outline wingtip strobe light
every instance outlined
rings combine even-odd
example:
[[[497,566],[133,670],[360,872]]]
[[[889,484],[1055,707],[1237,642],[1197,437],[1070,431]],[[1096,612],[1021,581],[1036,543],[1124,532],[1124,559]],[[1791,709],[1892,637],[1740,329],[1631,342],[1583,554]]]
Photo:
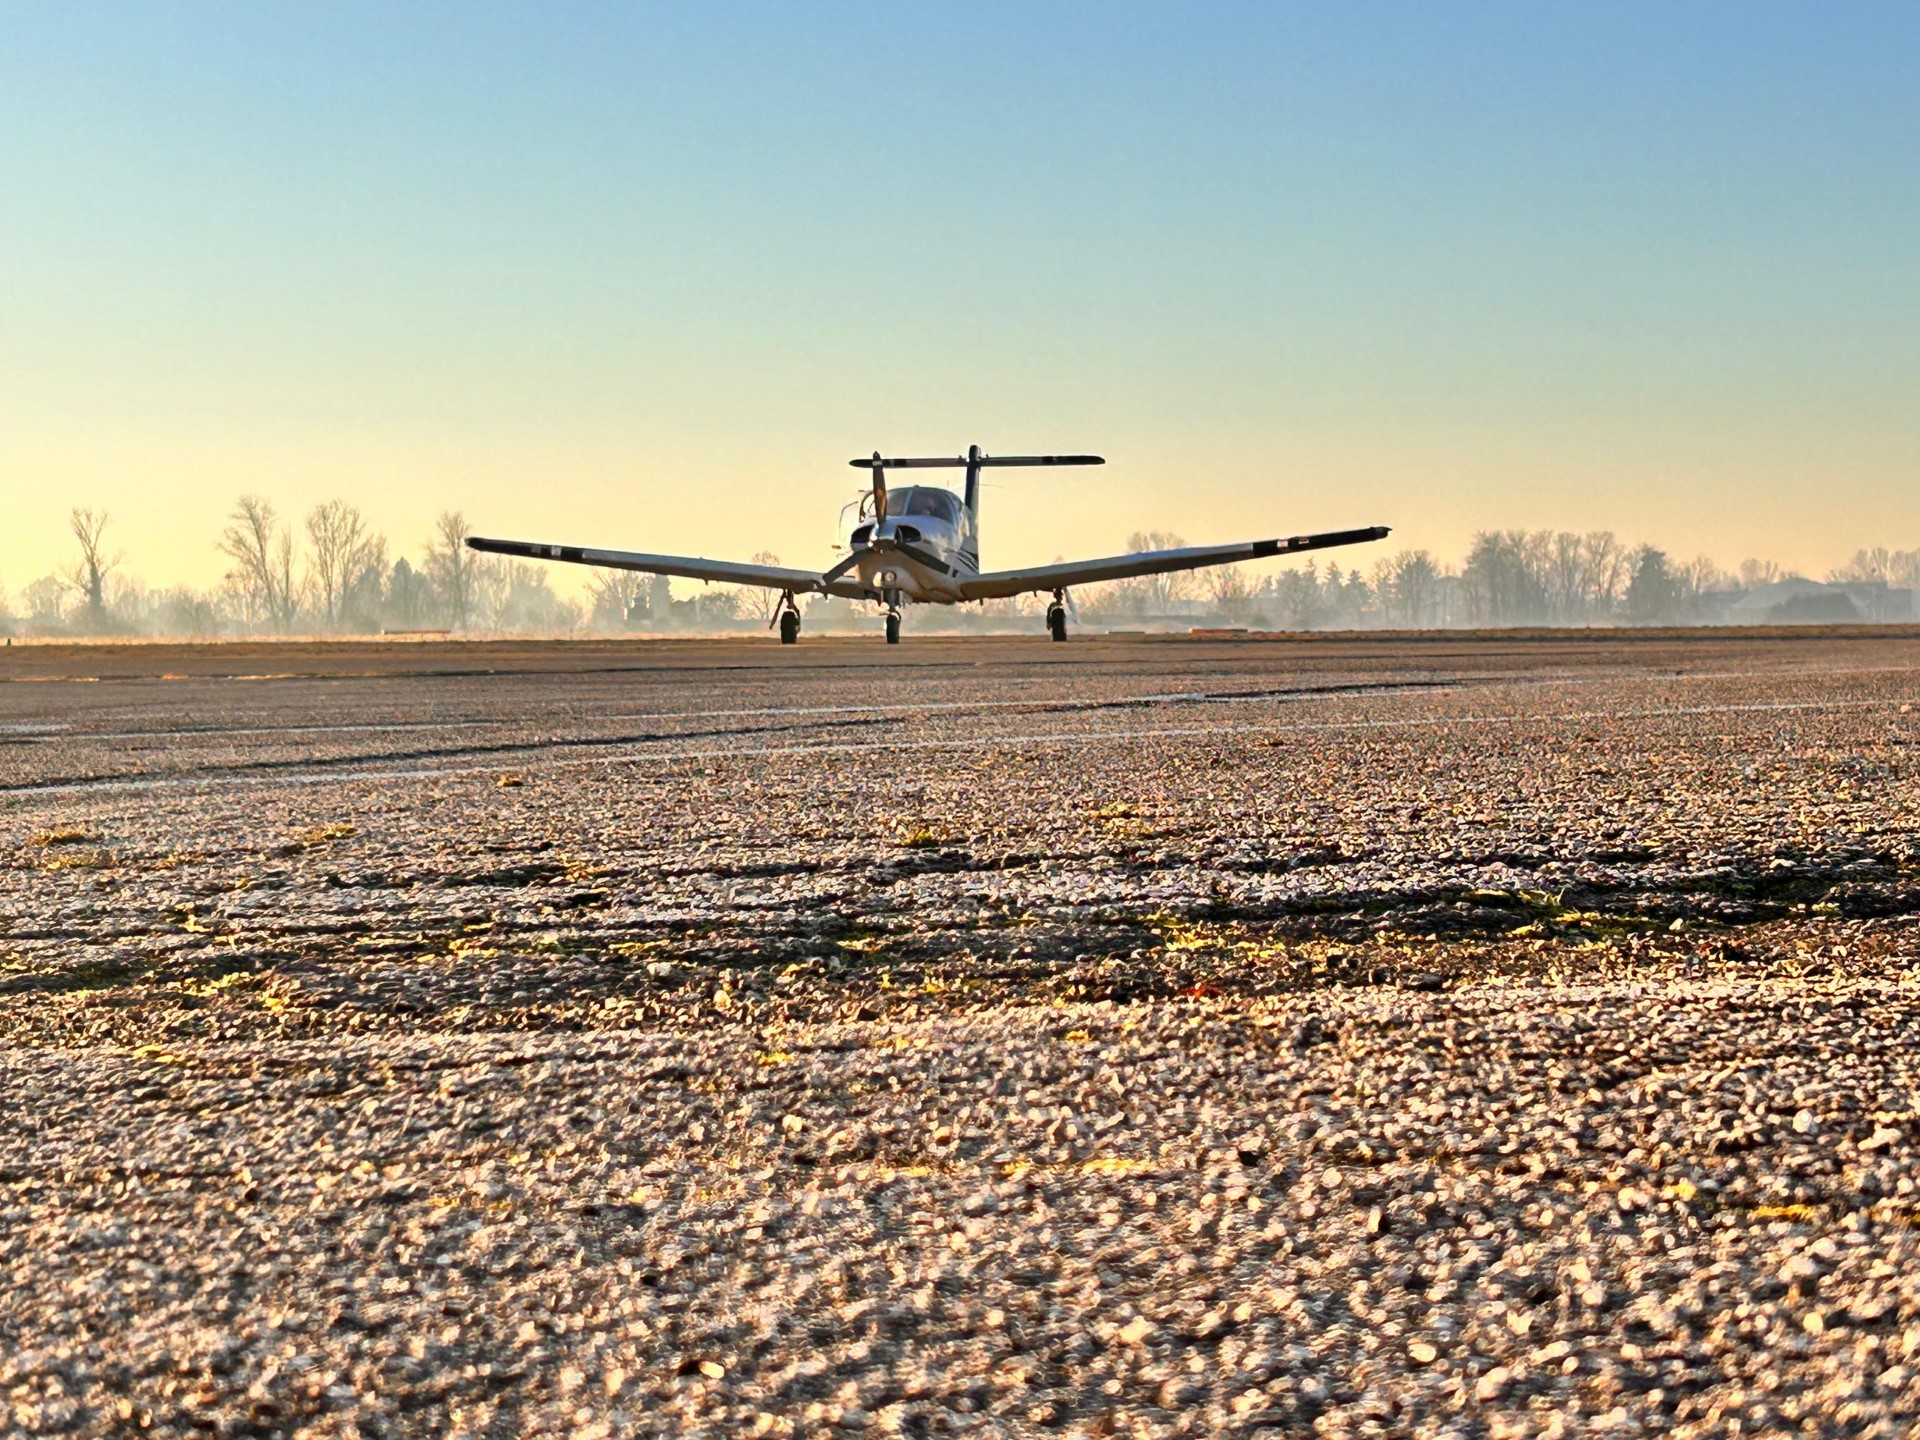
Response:
[[[1028,593],[1050,593],[1045,625],[1051,640],[1065,641],[1072,587],[1375,541],[1391,532],[1379,526],[1208,546],[1186,547],[1004,571],[981,571],[979,545],[980,473],[985,468],[1101,465],[1105,458],[1095,455],[990,456],[976,445],[960,456],[887,457],[878,452],[848,464],[871,472],[870,490],[846,510],[851,523],[847,555],[824,573],[760,564],[473,537],[466,543],[476,551],[768,588],[782,592],[772,623],[783,645],[797,643],[802,623],[796,597],[816,593],[883,605],[887,643],[899,643],[903,610],[909,604],[964,604]],[[965,468],[964,490],[958,496],[940,485],[918,484],[888,491],[887,471],[916,468]]]

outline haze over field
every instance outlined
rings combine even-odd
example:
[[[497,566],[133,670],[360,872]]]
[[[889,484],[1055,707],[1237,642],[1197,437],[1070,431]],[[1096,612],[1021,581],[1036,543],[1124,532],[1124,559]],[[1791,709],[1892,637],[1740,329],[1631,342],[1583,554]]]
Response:
[[[1606,530],[1730,568],[1755,555],[1819,578],[1865,547],[1920,548],[1920,294],[1915,11],[1895,5],[1572,8],[1282,7],[700,7],[690,10],[198,6],[13,8],[0,18],[0,494],[0,586],[15,593],[70,558],[69,510],[107,509],[129,566],[153,586],[215,587],[232,564],[215,544],[238,495],[267,494],[289,518],[344,494],[408,554],[450,507],[485,533],[825,565],[858,452],[1097,449],[1112,462],[1092,475],[1021,477],[987,492],[986,558],[998,566],[1117,551],[1136,530],[1215,540],[1384,521],[1401,544],[1460,561],[1479,530]]]

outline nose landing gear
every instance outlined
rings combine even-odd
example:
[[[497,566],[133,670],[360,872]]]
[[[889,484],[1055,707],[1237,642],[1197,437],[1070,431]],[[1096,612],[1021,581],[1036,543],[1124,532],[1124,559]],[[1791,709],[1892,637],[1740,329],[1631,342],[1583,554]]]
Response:
[[[1051,640],[1055,642],[1064,642],[1067,637],[1067,615],[1064,590],[1056,590],[1046,616],[1046,623]]]
[[[881,598],[886,606],[886,643],[891,645],[900,643],[900,638],[904,597],[900,589],[890,587],[883,590]],[[891,580],[895,577],[890,572],[883,576],[883,580]]]

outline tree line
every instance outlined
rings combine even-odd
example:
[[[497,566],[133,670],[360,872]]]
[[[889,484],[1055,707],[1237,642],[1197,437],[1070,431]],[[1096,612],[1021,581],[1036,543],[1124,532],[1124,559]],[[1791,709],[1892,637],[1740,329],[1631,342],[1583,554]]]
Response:
[[[245,495],[237,501],[215,546],[231,565],[220,584],[209,589],[180,586],[155,591],[124,571],[125,556],[109,544],[110,517],[103,509],[75,508],[69,523],[78,554],[71,564],[24,587],[16,610],[0,592],[0,624],[30,633],[96,636],[159,634],[190,636],[364,633],[431,629],[573,631],[587,618],[579,602],[556,595],[543,567],[478,554],[465,548],[469,528],[460,512],[442,513],[414,561],[403,555],[389,559],[389,543],[354,505],[336,499],[316,506],[297,524],[286,520],[261,496]]]
[[[421,631],[566,633],[669,626],[712,627],[767,617],[772,593],[709,585],[676,600],[666,578],[616,570],[589,570],[583,600],[556,594],[548,567],[472,552],[463,514],[444,511],[412,558],[397,555],[357,507],[337,498],[316,506],[295,524],[257,494],[238,498],[215,544],[230,566],[219,586],[152,590],[126,572],[106,511],[76,507],[69,518],[75,556],[67,566],[24,587],[15,606],[0,589],[0,632],[46,635],[297,635]],[[1681,562],[1652,545],[1626,546],[1612,532],[1480,531],[1457,567],[1419,548],[1378,559],[1367,572],[1314,561],[1257,576],[1240,566],[1144,577],[1084,588],[1075,596],[1083,613],[1117,618],[1208,614],[1257,628],[1316,629],[1688,623],[1712,619],[1727,598],[1796,578],[1771,561],[1747,560],[1730,573],[1704,558]],[[1920,551],[1863,550],[1827,577],[1834,582],[1920,590]],[[1130,552],[1181,547],[1179,535],[1139,531],[1129,539]],[[984,607],[1013,619],[1045,600],[1024,597]],[[753,561],[778,565],[778,557],[762,551]]]
[[[1681,562],[1654,545],[1627,546],[1613,532],[1479,531],[1459,566],[1447,564],[1425,549],[1405,549],[1375,562],[1367,572],[1312,560],[1253,579],[1241,566],[1149,577],[1090,588],[1079,599],[1083,609],[1102,614],[1151,616],[1205,608],[1237,623],[1294,630],[1336,629],[1689,624],[1715,619],[1730,600],[1799,577],[1768,560],[1748,559],[1730,573],[1705,557]],[[1851,561],[1829,573],[1828,582],[1920,591],[1920,550],[1894,551],[1884,548],[1858,551]],[[1130,552],[1181,547],[1179,535],[1141,531],[1130,538]]]

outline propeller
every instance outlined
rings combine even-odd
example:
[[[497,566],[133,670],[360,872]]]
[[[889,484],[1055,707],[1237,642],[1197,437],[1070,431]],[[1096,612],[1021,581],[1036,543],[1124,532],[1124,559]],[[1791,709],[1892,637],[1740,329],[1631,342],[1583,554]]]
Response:
[[[871,458],[873,519],[870,535],[876,533],[888,514],[888,498],[883,457],[877,450]],[[822,576],[822,585],[830,584],[854,568],[862,554],[873,547],[870,539],[868,546],[851,548],[848,555],[838,562]]]

